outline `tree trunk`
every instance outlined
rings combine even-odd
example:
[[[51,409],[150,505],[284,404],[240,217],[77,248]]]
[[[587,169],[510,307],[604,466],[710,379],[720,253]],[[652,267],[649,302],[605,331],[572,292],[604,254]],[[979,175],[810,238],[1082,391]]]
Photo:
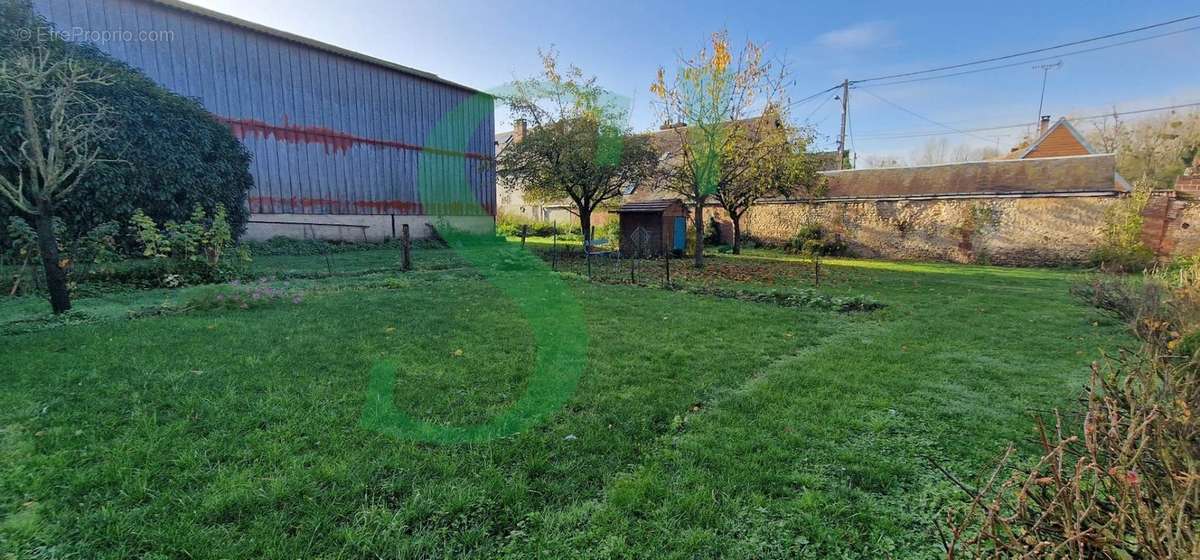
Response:
[[[732,224],[733,237],[732,250],[732,254],[741,254],[741,234],[740,223],[741,215],[730,213]]]
[[[38,213],[34,216],[37,230],[39,250],[45,273],[51,306],[54,313],[58,315],[71,309],[71,305],[66,273],[60,265],[58,245],[53,226],[53,209],[48,200],[38,200]]]
[[[591,211],[587,210],[581,208],[579,214],[580,222],[582,230],[582,234],[584,239],[585,250],[589,247],[592,240],[591,225]]]
[[[704,257],[703,253],[704,245],[704,235],[703,210],[705,199],[700,198],[696,200],[694,212],[694,234],[695,242],[694,267],[698,269],[703,268],[704,264]]]

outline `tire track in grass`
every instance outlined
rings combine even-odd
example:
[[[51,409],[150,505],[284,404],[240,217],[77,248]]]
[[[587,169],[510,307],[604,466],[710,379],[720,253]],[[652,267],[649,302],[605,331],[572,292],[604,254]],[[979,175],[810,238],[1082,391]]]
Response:
[[[957,493],[927,464],[930,457],[967,476],[984,467],[1009,439],[1018,439],[1028,424],[1027,409],[1067,403],[1074,382],[1085,377],[1089,356],[1074,349],[1110,344],[1112,334],[1089,319],[1093,314],[1066,296],[1065,284],[1042,289],[1048,297],[1031,301],[1011,293],[968,289],[954,305],[916,301],[870,317],[844,318],[836,324],[843,329],[814,345],[773,361],[736,388],[719,392],[700,410],[681,415],[675,432],[660,437],[654,453],[610,482],[602,499],[578,509],[580,534],[565,552],[614,546],[616,556],[654,549],[661,557],[941,557],[928,523],[940,503],[958,499]],[[980,303],[1008,309],[1001,316],[973,315]]]

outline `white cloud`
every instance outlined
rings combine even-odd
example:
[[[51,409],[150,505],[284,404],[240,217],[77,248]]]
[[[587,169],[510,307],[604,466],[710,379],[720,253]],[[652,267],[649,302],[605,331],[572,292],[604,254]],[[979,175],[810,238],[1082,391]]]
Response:
[[[867,21],[824,33],[817,37],[817,43],[825,47],[849,50],[859,50],[882,46],[895,45],[894,26],[890,23],[882,21]]]

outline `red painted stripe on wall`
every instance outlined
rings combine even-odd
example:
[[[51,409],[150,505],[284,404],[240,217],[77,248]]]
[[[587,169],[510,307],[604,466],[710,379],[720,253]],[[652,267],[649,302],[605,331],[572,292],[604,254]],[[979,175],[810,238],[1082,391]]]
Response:
[[[228,125],[237,138],[244,140],[246,136],[257,136],[294,144],[321,144],[327,153],[342,153],[357,145],[364,145],[416,151],[488,161],[493,161],[493,156],[471,152],[464,152],[426,147],[401,142],[357,136],[322,127],[290,124],[285,116],[283,125],[275,125],[257,120],[216,116],[217,120]]]

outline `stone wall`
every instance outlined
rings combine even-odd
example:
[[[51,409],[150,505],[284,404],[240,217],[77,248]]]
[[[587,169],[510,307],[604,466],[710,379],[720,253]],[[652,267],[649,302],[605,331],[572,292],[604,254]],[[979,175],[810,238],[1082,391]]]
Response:
[[[932,260],[1026,266],[1086,263],[1099,241],[1107,209],[1120,199],[1113,197],[1077,197],[1054,197],[907,200],[761,204],[753,208],[744,219],[744,229],[757,239],[770,243],[787,243],[803,225],[817,223],[841,235],[855,254],[865,257],[905,260]],[[1200,226],[1200,207],[1196,202],[1176,200],[1179,219],[1173,221],[1170,233],[1175,254],[1195,254],[1200,248]],[[712,209],[720,221],[728,221],[722,211]],[[727,224],[722,233],[724,239],[731,239]]]
[[[1171,251],[1173,256],[1195,256],[1200,255],[1200,201],[1192,200],[1183,200],[1177,199],[1172,203],[1179,207],[1177,219],[1172,221],[1168,234],[1168,241],[1173,244]]]

